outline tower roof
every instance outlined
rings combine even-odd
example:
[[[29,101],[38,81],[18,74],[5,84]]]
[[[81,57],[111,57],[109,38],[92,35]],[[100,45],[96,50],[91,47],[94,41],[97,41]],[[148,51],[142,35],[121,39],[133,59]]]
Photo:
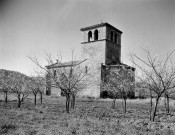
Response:
[[[90,26],[79,29],[82,31],[90,30],[91,29],[100,27],[105,26],[109,27],[113,29],[122,34],[123,32],[116,28],[110,24],[106,22],[107,23],[103,23]]]

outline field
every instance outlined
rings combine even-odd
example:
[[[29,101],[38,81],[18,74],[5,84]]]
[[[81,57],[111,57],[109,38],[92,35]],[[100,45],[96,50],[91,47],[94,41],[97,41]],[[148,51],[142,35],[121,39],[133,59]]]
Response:
[[[139,99],[127,101],[127,112],[125,115],[123,112],[122,105],[123,105],[121,100],[116,100],[116,109],[111,108],[111,99],[91,99],[85,98],[76,100],[76,107],[73,111],[72,109],[69,114],[66,113],[65,108],[64,97],[48,96],[44,96],[43,103],[44,104],[40,104],[38,98],[37,106],[34,106],[33,101],[33,97],[27,98],[22,105],[21,108],[17,108],[17,101],[13,97],[9,103],[5,104],[1,97],[0,104],[0,135],[5,135],[9,134],[16,135],[72,135],[76,134],[91,135],[95,134],[96,135],[143,135],[175,135],[175,109],[173,108],[174,102],[171,103],[171,114],[165,114],[165,110],[161,102],[159,106],[158,111],[155,122],[149,122],[149,104],[148,100],[139,100]]]

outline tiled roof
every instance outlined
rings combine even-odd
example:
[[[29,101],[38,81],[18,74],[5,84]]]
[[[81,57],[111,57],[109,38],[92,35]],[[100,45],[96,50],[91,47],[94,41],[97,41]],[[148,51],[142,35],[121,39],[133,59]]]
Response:
[[[116,30],[117,31],[122,34],[123,32],[116,28],[110,24],[106,22],[107,23],[103,23],[90,26],[79,29],[82,31],[90,30],[91,29],[100,27],[105,26],[109,27]]]
[[[135,70],[135,68],[130,66],[123,63],[118,63],[120,64],[110,65],[105,65],[103,66],[111,67],[115,67],[122,66],[126,67],[131,68],[134,70]]]
[[[46,68],[50,69],[51,68],[55,68],[68,67],[72,67],[73,66],[74,67],[80,64],[85,61],[86,61],[86,59],[82,61],[76,61],[62,62],[57,62],[53,64],[46,66]]]

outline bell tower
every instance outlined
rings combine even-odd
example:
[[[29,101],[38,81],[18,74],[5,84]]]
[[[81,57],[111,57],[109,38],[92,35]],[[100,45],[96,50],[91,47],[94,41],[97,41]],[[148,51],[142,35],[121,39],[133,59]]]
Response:
[[[113,26],[107,23],[103,23],[99,24],[86,27],[80,29],[82,34],[83,53],[87,54],[87,58],[97,60],[95,61],[99,64],[103,63],[106,65],[111,65],[120,64],[121,62],[121,37],[122,31],[119,30]]]
[[[119,30],[113,26],[108,23],[100,23],[102,24],[98,24],[86,27],[80,29],[82,36],[82,43],[81,41],[82,47],[81,58],[83,59],[87,59],[87,66],[90,68],[92,76],[89,81],[90,83],[86,89],[86,92],[94,93],[98,97],[103,97],[104,93],[103,84],[106,79],[106,77],[107,73],[105,69],[109,67],[114,67],[121,64],[121,39],[122,31]]]

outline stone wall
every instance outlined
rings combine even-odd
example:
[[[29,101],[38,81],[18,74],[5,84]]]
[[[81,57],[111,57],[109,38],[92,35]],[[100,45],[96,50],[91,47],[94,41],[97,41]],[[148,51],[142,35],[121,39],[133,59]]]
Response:
[[[100,95],[100,90],[101,72],[101,63],[105,63],[105,48],[106,42],[104,39],[103,41],[93,42],[82,44],[82,49],[81,58],[83,59],[87,59],[87,61],[81,65],[83,66],[87,65],[90,69],[90,71],[92,76],[90,80],[89,79],[90,83],[89,85],[82,93],[82,95],[87,96],[99,97]]]
[[[106,41],[106,57],[105,64],[110,65],[112,65],[117,64],[121,62],[121,46],[120,46],[109,41]]]
[[[107,35],[106,33],[107,37],[106,46],[106,62],[104,62],[108,65],[112,65],[117,64],[121,62],[121,34],[113,29],[112,29],[108,27],[107,27],[106,31]],[[113,41],[111,41],[111,30],[113,33]],[[115,40],[115,34],[117,34],[117,43]]]
[[[96,67],[98,65],[100,68],[100,64],[105,62],[105,50],[106,46],[105,48],[106,44],[105,41],[100,41],[96,42],[91,42],[83,44],[82,43],[82,47],[81,58],[83,59],[87,59],[91,61],[91,62],[95,64],[94,66]]]

